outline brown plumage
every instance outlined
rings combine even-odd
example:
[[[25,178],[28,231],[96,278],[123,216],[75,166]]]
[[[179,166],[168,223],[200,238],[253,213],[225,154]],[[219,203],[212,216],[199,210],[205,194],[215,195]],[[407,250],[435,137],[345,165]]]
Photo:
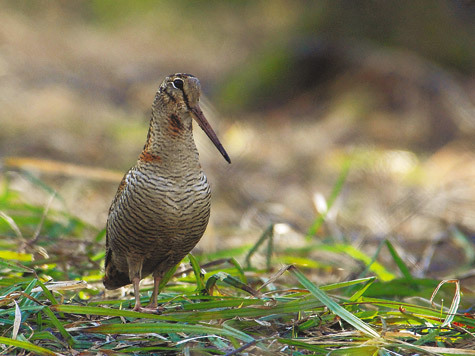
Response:
[[[198,79],[189,74],[176,74],[166,77],[158,89],[152,108],[152,112],[147,140],[136,164],[125,174],[110,208],[107,223],[105,271],[103,282],[106,289],[115,289],[133,282],[136,302],[134,310],[150,311],[156,309],[159,283],[164,274],[183,259],[200,240],[207,226],[210,210],[210,188],[206,177],[202,171],[192,133],[192,119],[196,120],[227,161],[231,163],[229,157],[199,107],[199,99],[201,91]],[[154,276],[154,288],[149,308],[141,308],[139,294],[139,281],[150,273]]]

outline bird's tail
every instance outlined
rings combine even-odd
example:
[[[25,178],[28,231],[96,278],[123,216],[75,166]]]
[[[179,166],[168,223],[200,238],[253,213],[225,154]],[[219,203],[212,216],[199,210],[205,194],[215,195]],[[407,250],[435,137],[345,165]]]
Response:
[[[106,289],[116,289],[131,283],[128,273],[123,272],[118,270],[111,260],[111,252],[109,249],[106,254],[105,267],[105,274],[103,279],[103,283]]]

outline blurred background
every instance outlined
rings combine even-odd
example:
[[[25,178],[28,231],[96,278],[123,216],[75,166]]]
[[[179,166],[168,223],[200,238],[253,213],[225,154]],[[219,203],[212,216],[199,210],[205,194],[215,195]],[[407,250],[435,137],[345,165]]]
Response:
[[[205,94],[202,107],[234,163],[228,165],[197,126],[195,133],[203,168],[212,184],[213,195],[211,224],[196,250],[212,251],[255,243],[269,224],[275,224],[275,249],[304,246],[309,240],[349,243],[371,256],[384,238],[390,239],[416,276],[458,277],[473,282],[475,225],[475,20],[475,4],[470,0],[333,1],[225,1],[143,0],[49,1],[5,0],[0,3],[0,139],[1,177],[31,203],[46,205],[53,189],[61,199],[54,199],[53,208],[64,209],[99,229],[104,228],[108,209],[121,177],[135,161],[145,143],[151,104],[162,77],[175,72],[190,72],[200,79]],[[346,257],[316,251],[311,254],[314,261],[325,261],[333,272],[323,275],[350,279],[362,267]],[[326,216],[325,223],[312,230],[318,216]],[[52,189],[38,189],[33,179],[38,179]]]

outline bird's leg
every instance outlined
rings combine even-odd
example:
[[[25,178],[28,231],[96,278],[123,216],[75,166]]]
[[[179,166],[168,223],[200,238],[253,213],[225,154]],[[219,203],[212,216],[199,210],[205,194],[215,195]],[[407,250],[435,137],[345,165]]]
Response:
[[[141,307],[140,296],[139,285],[140,281],[140,277],[134,277],[133,280],[134,291],[135,299],[135,305],[133,309],[135,311],[140,311],[144,308]]]
[[[152,295],[150,300],[150,304],[148,306],[149,309],[157,309],[157,302],[159,287],[161,279],[161,277],[156,275],[154,275],[154,287]]]
[[[135,311],[146,313],[157,313],[157,305],[158,287],[160,282],[160,278],[154,274],[155,283],[154,286],[154,290],[152,296],[152,302],[146,307],[141,307],[140,297],[140,293],[139,286],[142,274],[143,259],[127,258],[128,265],[129,269],[129,277],[132,282],[134,287],[135,301],[135,305],[133,309]]]
[[[134,288],[135,301],[135,305],[133,309],[135,311],[141,311],[142,309],[140,299],[140,288],[139,286],[141,278],[142,267],[143,263],[143,259],[138,260],[128,257],[127,261],[129,269],[129,277],[133,284]]]

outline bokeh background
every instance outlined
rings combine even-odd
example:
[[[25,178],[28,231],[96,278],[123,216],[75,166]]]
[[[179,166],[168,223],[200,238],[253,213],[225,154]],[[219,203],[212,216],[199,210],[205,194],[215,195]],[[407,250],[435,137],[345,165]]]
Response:
[[[309,228],[321,214],[326,214],[326,221],[311,238],[349,243],[371,255],[383,238],[391,240],[417,277],[459,277],[473,284],[475,215],[475,45],[475,6],[473,1],[410,0],[394,1],[283,1],[153,1],[149,0],[41,1],[13,0],[0,2],[0,145],[1,177],[30,201],[44,206],[52,194],[31,182],[36,177],[59,194],[52,207],[66,210],[100,229],[104,228],[108,209],[123,173],[133,165],[145,142],[151,105],[157,87],[165,75],[176,72],[189,72],[200,78],[204,92],[203,108],[234,163],[228,165],[197,126],[194,130],[203,166],[213,187],[211,224],[196,250],[212,251],[252,243],[274,222],[276,249],[304,245]],[[321,278],[349,279],[363,267],[345,257],[316,252],[312,255],[315,261],[327,261],[333,269],[322,274]],[[349,170],[344,184],[327,213],[331,192],[349,164]]]

